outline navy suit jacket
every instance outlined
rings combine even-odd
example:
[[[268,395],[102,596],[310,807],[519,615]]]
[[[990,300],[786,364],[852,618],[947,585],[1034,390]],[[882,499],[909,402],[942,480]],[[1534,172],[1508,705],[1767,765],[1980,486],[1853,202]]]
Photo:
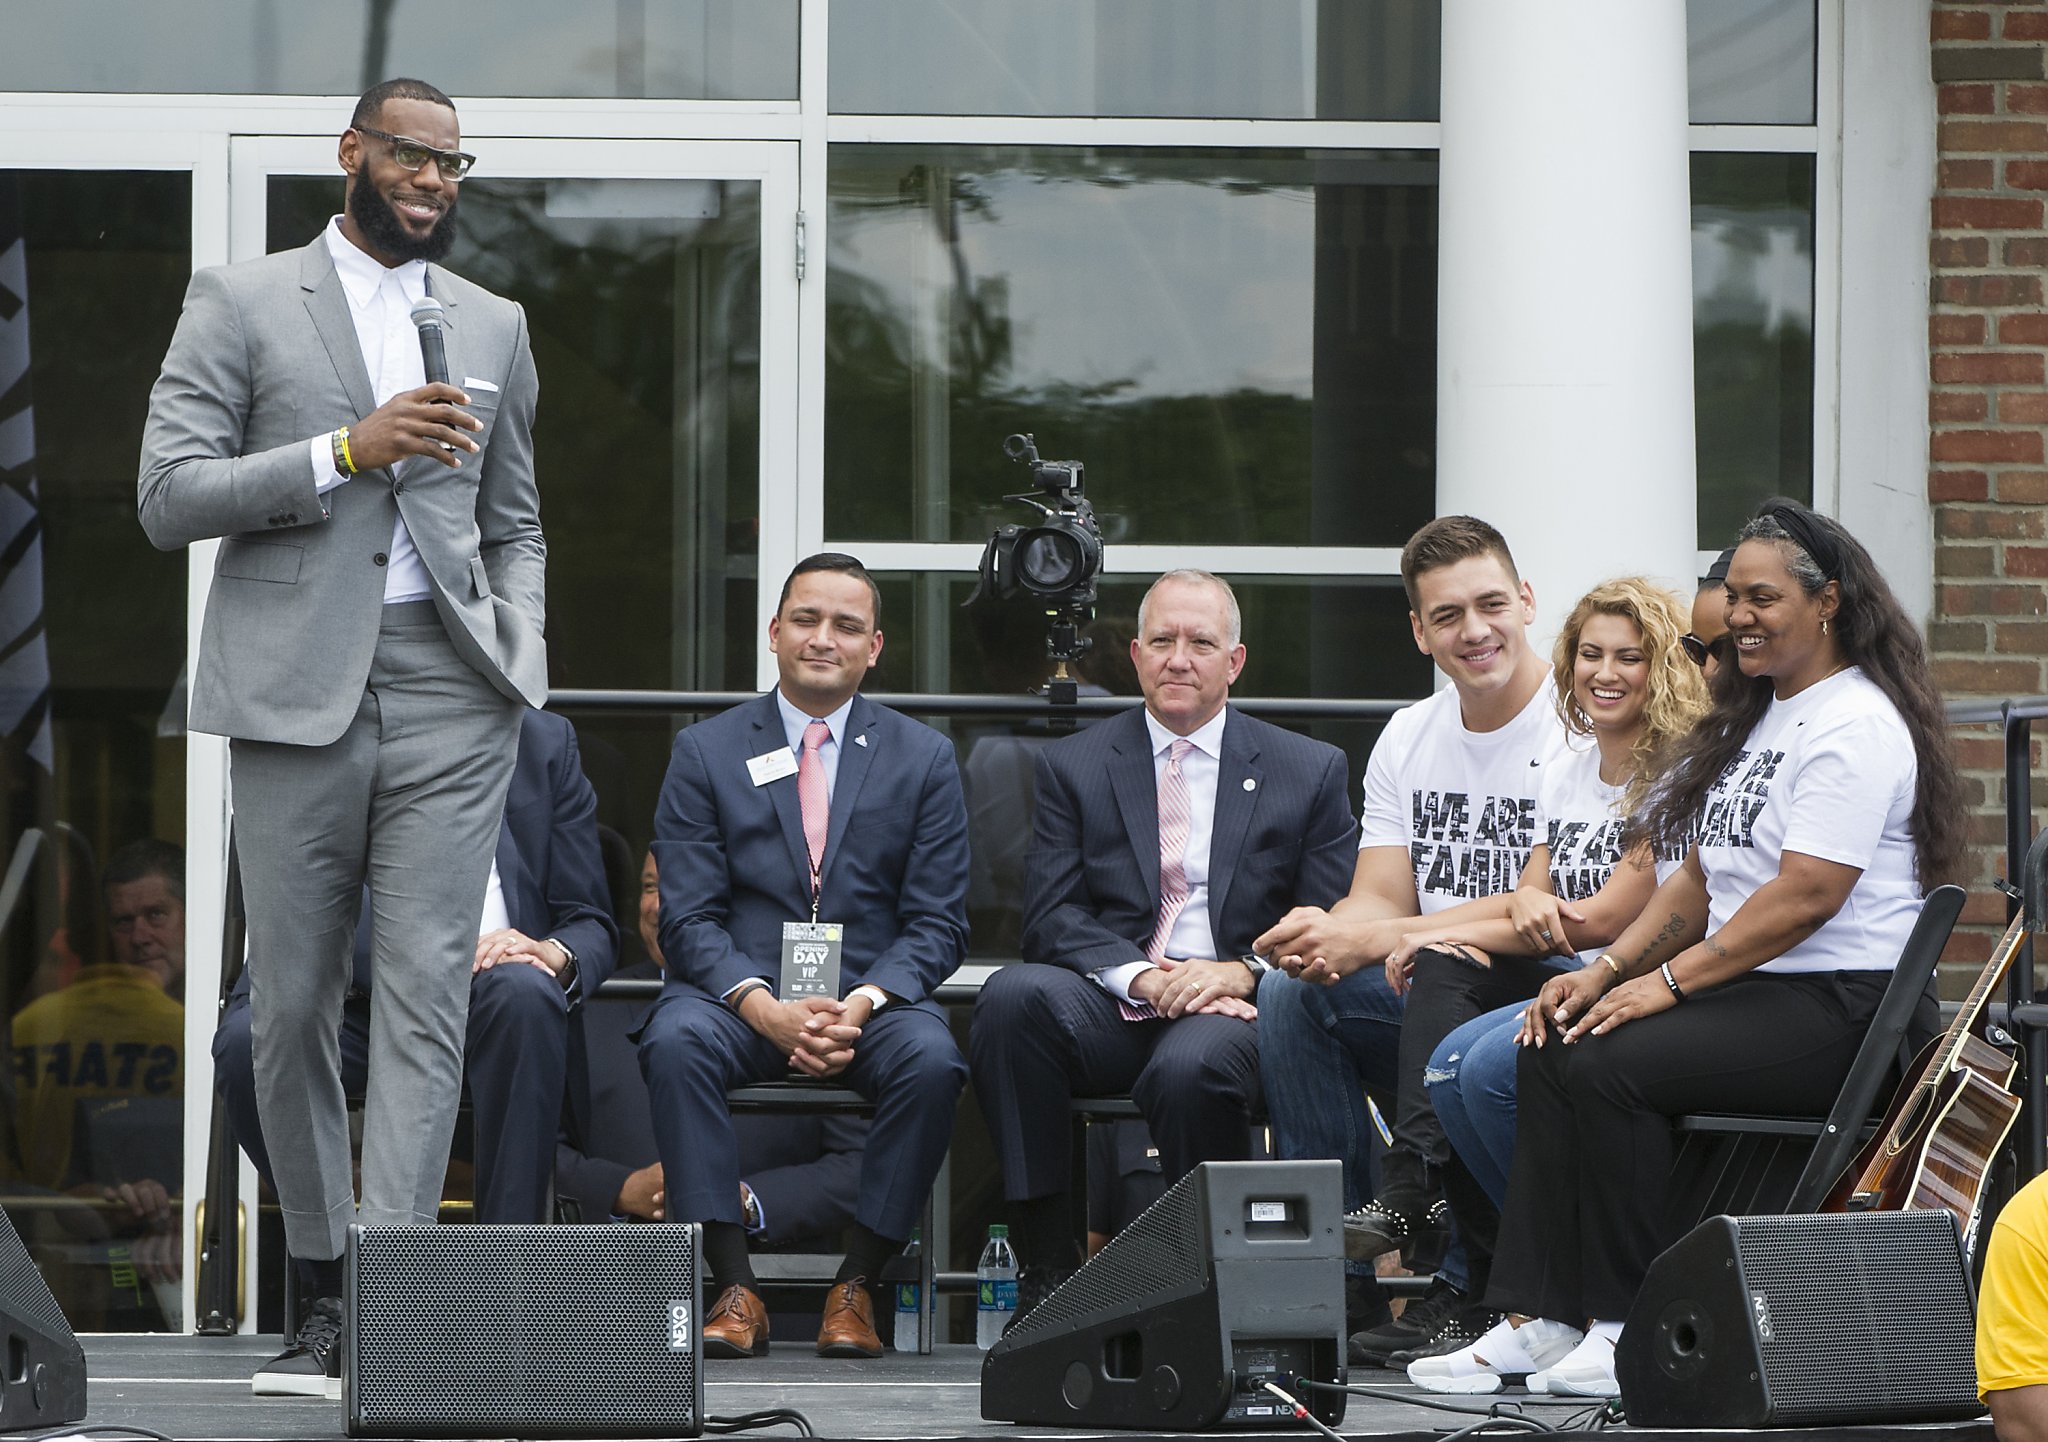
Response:
[[[576,954],[579,974],[570,994],[572,1005],[602,984],[616,966],[618,936],[598,842],[595,792],[583,774],[575,729],[564,717],[528,708],[523,711],[517,754],[502,818],[496,860],[510,924],[532,938],[557,937]],[[371,987],[371,934],[367,889],[356,938],[352,992],[367,996]],[[245,970],[232,995],[247,996],[250,981]]]
[[[1158,803],[1153,751],[1141,707],[1047,746],[1036,761],[1033,841],[1028,859],[1021,950],[1024,960],[1065,965],[1084,974],[1142,959],[1156,923],[1159,888]],[[1242,956],[1256,937],[1295,905],[1330,906],[1348,893],[1357,859],[1357,825],[1350,808],[1346,757],[1335,748],[1230,709],[1223,733],[1209,865],[1208,909],[1216,960]]]
[[[842,923],[841,994],[866,982],[905,1002],[923,1003],[964,957],[968,932],[965,909],[969,857],[963,790],[951,742],[931,728],[856,694],[841,743],[821,876],[819,919]],[[774,691],[678,732],[658,805],[653,846],[660,884],[660,941],[671,987],[719,1000],[749,977],[779,983],[782,924],[811,918],[809,863],[794,774],[755,787],[745,761],[788,746]]]

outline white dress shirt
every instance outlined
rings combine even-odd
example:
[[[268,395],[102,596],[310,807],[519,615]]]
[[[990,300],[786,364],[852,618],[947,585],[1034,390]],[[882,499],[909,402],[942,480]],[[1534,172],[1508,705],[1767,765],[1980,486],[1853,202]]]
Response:
[[[1213,822],[1220,771],[1220,748],[1228,712],[1226,708],[1185,738],[1193,744],[1180,763],[1190,807],[1189,831],[1182,857],[1189,894],[1167,938],[1165,948],[1166,957],[1210,959],[1215,947],[1207,903]],[[1131,1001],[1130,982],[1153,964],[1147,959],[1103,968],[1092,974],[1099,985],[1123,1001]],[[1169,731],[1147,710],[1144,717],[1153,751],[1156,791],[1164,776],[1172,743],[1182,738]]]
[[[410,311],[426,293],[426,264],[418,259],[389,269],[345,238],[337,215],[323,234],[347,298],[359,346],[377,407],[399,393],[425,385],[424,363]],[[387,556],[384,603],[431,599],[430,577],[401,516],[396,520]],[[351,480],[334,469],[331,431],[310,439],[309,456],[317,491],[322,495]]]

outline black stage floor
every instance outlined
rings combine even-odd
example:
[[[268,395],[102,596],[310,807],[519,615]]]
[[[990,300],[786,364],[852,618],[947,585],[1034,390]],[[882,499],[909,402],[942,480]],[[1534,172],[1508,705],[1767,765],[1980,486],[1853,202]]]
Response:
[[[1138,1434],[1051,1429],[982,1421],[979,1409],[979,1352],[968,1346],[942,1346],[930,1357],[890,1355],[869,1363],[818,1359],[808,1344],[777,1344],[766,1359],[707,1363],[706,1412],[714,1417],[777,1407],[802,1411],[820,1437],[905,1442],[964,1437],[1134,1437]],[[84,1428],[140,1427],[186,1442],[214,1439],[322,1439],[345,1436],[340,1402],[253,1398],[248,1391],[251,1371],[280,1346],[276,1337],[213,1338],[154,1335],[97,1335],[82,1338],[88,1362],[90,1411]],[[1428,1439],[1478,1419],[1426,1409],[1398,1399],[1424,1396],[1396,1372],[1354,1372],[1352,1383],[1385,1388],[1396,1397],[1351,1397],[1342,1430],[1347,1437]],[[1993,1442],[1989,1422],[1919,1427],[1847,1428],[1755,1434],[1787,1442]],[[1552,1427],[1584,1426],[1589,1405],[1564,1399],[1530,1399],[1515,1391],[1504,1396]],[[1724,1439],[1741,1434],[1656,1432],[1610,1428],[1665,1442],[1696,1436]],[[1215,1435],[1241,1438],[1313,1435],[1303,1430],[1282,1434],[1239,1432]],[[794,1435],[789,1427],[748,1434],[770,1438]],[[1467,1399],[1448,1400],[1484,1413],[1484,1399]]]

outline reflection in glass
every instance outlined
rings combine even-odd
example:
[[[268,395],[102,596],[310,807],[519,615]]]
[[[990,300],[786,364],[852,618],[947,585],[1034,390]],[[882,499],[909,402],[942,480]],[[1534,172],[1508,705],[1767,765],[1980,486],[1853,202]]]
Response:
[[[1203,117],[1369,120],[1435,119],[1437,111],[1441,22],[1437,0],[1066,0],[834,0],[829,30],[831,107],[839,113]]]
[[[190,178],[183,173],[0,171],[0,779],[6,814],[0,989],[11,1031],[3,1203],[70,1321],[80,1331],[180,1328],[177,1196],[182,1182],[183,919],[185,555],[156,553],[136,522],[135,474],[147,394],[174,326],[190,270]]]
[[[1691,164],[1699,547],[1714,551],[1727,544],[1758,502],[1773,494],[1811,499],[1813,458],[1814,161],[1811,155],[1694,153]]]
[[[1814,0],[1687,0],[1689,118],[1693,124],[1755,124],[1812,125],[1815,116],[1817,18]]]
[[[980,541],[1013,511],[1001,498],[1023,480],[999,449],[1007,432],[1032,431],[1047,457],[1082,459],[1108,542],[1397,545],[1434,510],[1436,217],[1434,158],[1387,152],[1161,151],[835,146],[832,151],[827,327],[826,535],[838,539]]]
[[[534,444],[548,548],[548,634],[551,677],[557,686],[638,689],[751,687],[756,654],[754,580],[759,518],[760,195],[757,181],[493,179],[481,172],[461,186],[461,234],[450,268],[525,307],[542,388]],[[276,251],[309,243],[341,200],[336,180],[282,177],[271,180],[268,243]]]
[[[395,74],[420,74],[452,96],[704,99],[794,99],[797,95],[797,0],[629,0],[567,5],[538,0],[497,0],[487,8],[445,0],[377,0],[368,4],[313,6],[294,0],[100,0],[0,0],[0,90],[44,92],[354,95]]]

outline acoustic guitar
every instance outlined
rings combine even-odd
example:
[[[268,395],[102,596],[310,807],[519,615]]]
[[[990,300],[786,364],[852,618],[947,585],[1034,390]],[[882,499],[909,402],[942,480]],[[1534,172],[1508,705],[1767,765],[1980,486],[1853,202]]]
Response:
[[[1944,1208],[1956,1215],[1967,1246],[1973,1238],[1985,1177],[2019,1110],[2020,1100],[2010,1089],[2017,1061],[1973,1032],[1982,1009],[2027,937],[2024,912],[2006,932],[1946,1032],[1923,1049],[1878,1130],[1821,1203],[1821,1212]]]

